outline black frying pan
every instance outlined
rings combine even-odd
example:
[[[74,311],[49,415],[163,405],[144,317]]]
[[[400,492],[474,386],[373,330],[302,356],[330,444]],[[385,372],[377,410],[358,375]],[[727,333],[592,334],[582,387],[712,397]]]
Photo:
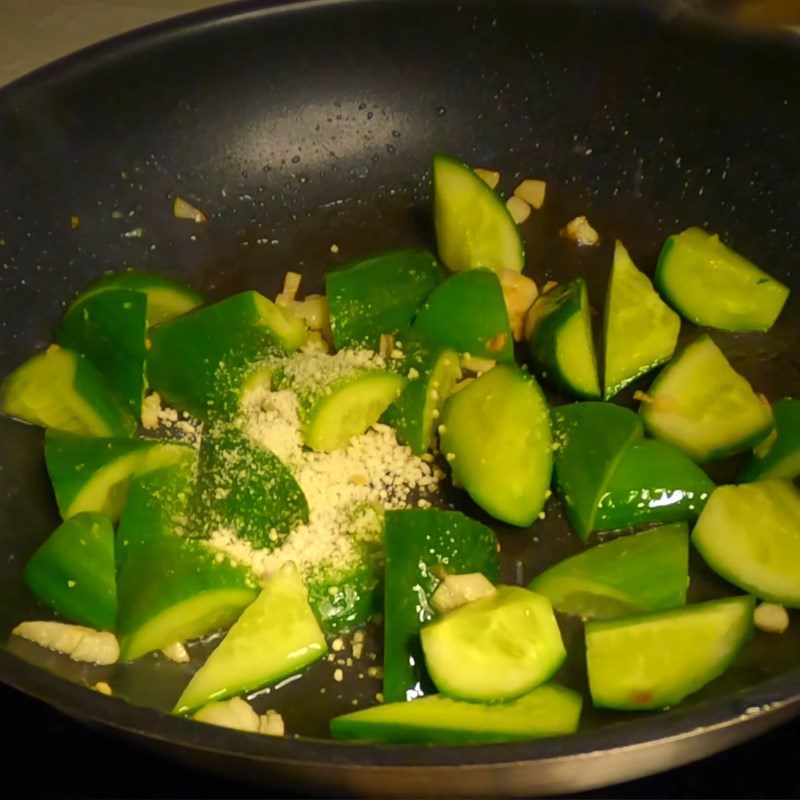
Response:
[[[796,290],[778,325],[768,335],[716,336],[735,365],[773,400],[800,391],[797,345],[800,286],[797,233],[800,229],[800,48],[790,39],[742,39],[722,30],[659,19],[672,3],[633,10],[617,4],[401,0],[238,6],[209,12],[114,40],[32,75],[0,93],[0,374],[49,342],[66,300],[104,270],[129,265],[159,270],[189,280],[214,299],[247,286],[274,295],[285,269],[298,267],[319,288],[323,270],[357,255],[394,246],[432,245],[426,173],[432,153],[441,150],[502,171],[506,191],[522,176],[548,179],[548,205],[524,228],[533,275],[538,280],[586,274],[595,306],[600,307],[614,238],[622,237],[638,264],[650,270],[664,236],[694,223],[711,228]],[[701,757],[752,736],[800,711],[800,622],[795,615],[790,632],[780,637],[758,634],[731,672],[668,713],[625,717],[586,710],[582,732],[571,738],[505,746],[404,748],[336,744],[321,739],[329,716],[371,698],[379,684],[354,678],[330,692],[332,665],[318,664],[306,678],[258,700],[282,712],[295,739],[259,738],[164,715],[186,678],[186,668],[151,657],[110,670],[78,666],[16,641],[0,652],[0,679],[90,723],[140,738],[176,758],[269,785],[373,795],[505,795],[575,790],[634,777]],[[22,588],[21,565],[58,521],[42,463],[40,431],[0,419],[0,586],[0,634],[43,613]],[[522,562],[526,578],[578,547],[555,505],[535,534],[502,530],[507,580]],[[602,248],[578,250],[555,235],[566,220],[585,212],[604,237]],[[579,627],[566,623],[565,634],[575,654],[558,679],[579,689],[585,686]],[[729,588],[698,563],[693,565],[692,600],[725,594]],[[170,202],[175,193],[195,202],[212,218],[206,227],[173,219]],[[118,696],[108,699],[83,687],[109,679]]]

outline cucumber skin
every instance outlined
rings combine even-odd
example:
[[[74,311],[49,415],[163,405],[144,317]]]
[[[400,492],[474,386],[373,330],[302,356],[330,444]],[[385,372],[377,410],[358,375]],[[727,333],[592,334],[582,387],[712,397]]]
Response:
[[[777,438],[765,456],[760,458],[755,453],[746,464],[738,480],[743,483],[774,478],[792,479],[800,475],[800,400],[787,398],[776,403],[772,406]]]

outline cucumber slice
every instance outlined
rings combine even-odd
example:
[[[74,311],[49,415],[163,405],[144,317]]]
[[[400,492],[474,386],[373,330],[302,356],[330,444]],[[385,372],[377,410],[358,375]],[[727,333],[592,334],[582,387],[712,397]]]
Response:
[[[746,465],[740,477],[741,482],[781,478],[790,479],[800,476],[800,400],[792,399],[785,399],[776,403],[772,408],[775,422],[775,440],[765,448],[757,447],[752,457]]]
[[[651,523],[666,523],[697,519],[715,486],[706,473],[679,450],[663,441],[649,439],[633,443],[625,449],[616,469],[598,503],[594,527],[598,531],[609,531]]]
[[[692,534],[692,541],[710,567],[728,581],[760,598],[800,609],[800,493],[789,481],[769,480],[750,484],[719,487],[711,496]]]
[[[414,329],[403,329],[400,334],[404,357],[400,371],[409,377],[408,383],[397,399],[384,413],[381,420],[396,430],[398,441],[409,446],[414,454],[421,455],[433,448],[436,424],[445,401],[451,393],[454,385],[462,376],[458,353],[433,341]]]
[[[136,429],[136,420],[130,415],[98,371],[82,355],[52,344],[47,350],[30,358],[5,378],[0,386],[0,413],[43,427],[87,436],[130,437]]]
[[[259,595],[246,609],[205,663],[193,677],[177,702],[173,713],[187,714],[210,702],[253,691],[295,673],[323,657],[327,650],[326,642],[308,602],[306,589],[295,569],[280,571],[269,579]]]
[[[302,344],[307,333],[305,324],[289,310],[277,306],[256,292],[249,291],[235,295],[210,306],[201,308],[152,328],[149,334],[151,345],[147,355],[147,374],[150,385],[169,403],[204,419],[215,412],[232,411],[231,403],[238,402],[242,381],[271,354],[292,352]]]
[[[698,325],[734,331],[766,331],[775,323],[789,295],[787,287],[723,244],[717,235],[711,235],[699,228],[694,227],[668,238],[659,257],[655,278],[656,287],[683,316]]]
[[[423,302],[444,279],[444,272],[434,256],[425,250],[406,249],[382,253],[344,265],[326,273],[325,283],[334,344],[336,349],[363,347],[378,351],[381,334],[391,334],[403,327],[410,325]]]
[[[751,635],[753,628],[754,599],[748,595],[703,603],[679,609],[617,620],[591,621],[586,624],[587,661],[590,690],[595,707],[625,710],[659,709],[676,704],[722,674],[733,662]]]
[[[658,376],[649,391],[649,397],[639,411],[649,433],[676,446],[697,462],[705,462],[722,458],[744,450],[763,439],[773,427],[773,415],[768,403],[754,392],[747,380],[733,369],[721,351],[709,336],[702,335],[683,350]]]
[[[430,599],[438,585],[442,568],[453,573],[479,572],[495,583],[499,574],[497,538],[492,530],[458,512],[435,509],[408,509],[385,512],[386,560],[384,608],[384,648],[383,693],[387,702],[410,700],[424,693],[426,682],[422,671],[423,657],[419,644],[418,632],[422,624],[433,617]]]
[[[414,326],[433,340],[460,353],[468,353],[474,356],[502,361],[513,361],[513,341],[508,314],[500,281],[496,274],[486,269],[476,269],[451,276],[431,293],[417,315]]]
[[[69,308],[70,312],[74,307],[93,295],[110,290],[130,290],[145,294],[147,303],[147,325],[152,326],[188,312],[203,304],[203,296],[195,290],[177,283],[163,276],[144,271],[129,270],[124,272],[111,274],[105,276],[93,284],[74,301]]]
[[[101,513],[87,512],[76,515],[56,529],[27,562],[24,572],[25,583],[38,598],[68,620],[99,630],[114,630],[117,616],[116,581],[114,554],[114,531],[109,519]]]
[[[534,378],[515,366],[501,364],[483,374],[448,400],[442,416],[443,427],[440,431],[441,450],[449,462],[454,475],[476,503],[495,518],[522,527],[530,525],[542,511],[550,484],[552,469],[552,441],[549,412],[543,395]]]
[[[147,296],[138,292],[125,290],[110,290],[94,294],[71,307],[65,315],[56,333],[57,342],[62,346],[83,354],[104,377],[132,413],[138,417],[141,409],[145,386],[146,320]]]
[[[459,701],[436,694],[409,702],[382,704],[331,719],[331,734],[334,739],[403,744],[461,744],[496,743],[531,740],[571,734],[577,730],[582,704],[581,695],[560,686],[549,683],[509,703],[489,705]]]
[[[517,226],[503,201],[472,169],[453,158],[437,154],[433,160],[434,219],[439,256],[445,265],[455,272],[483,267],[497,271],[505,268],[522,272],[525,261],[524,247]]]
[[[590,313],[585,279],[579,278],[556,287],[538,297],[529,313],[528,334],[528,349],[531,366],[538,375],[563,391],[584,398],[595,398],[600,396],[596,356],[592,336]]]
[[[198,482],[193,512],[193,531],[207,535],[221,529],[231,530],[258,548],[279,546],[297,525],[308,522],[309,509],[305,495],[289,470],[272,452],[254,442],[229,422],[210,421],[204,427],[199,457]]]
[[[606,619],[632,614],[665,610],[685,605],[688,582],[688,530],[685,523],[676,523],[605,542],[560,562],[539,575],[528,585],[531,590],[548,597],[557,611],[582,617]]]
[[[148,452],[151,465],[156,465],[161,458],[165,465],[175,460],[186,447],[138,439],[88,437],[48,430],[45,437],[45,460],[62,518],[66,519],[82,512],[96,511],[106,515],[114,522],[118,520],[124,504],[131,476],[139,467]]]
[[[595,528],[599,504],[628,446],[641,439],[643,434],[642,424],[637,415],[627,409],[607,403],[595,402],[582,402],[559,407],[552,411],[556,448],[554,462],[555,486],[565,508],[567,518],[583,542]]]
[[[494,594],[471,602],[445,614],[422,628],[420,634],[426,665],[430,676],[439,691],[454,698],[475,702],[501,702],[520,697],[551,678],[564,662],[566,652],[550,601],[546,597],[516,586],[501,586]]]
[[[681,323],[680,318],[658,295],[648,277],[637,269],[621,242],[617,240],[605,309],[605,336],[604,399],[610,399],[632,381],[668,360],[675,351]]]

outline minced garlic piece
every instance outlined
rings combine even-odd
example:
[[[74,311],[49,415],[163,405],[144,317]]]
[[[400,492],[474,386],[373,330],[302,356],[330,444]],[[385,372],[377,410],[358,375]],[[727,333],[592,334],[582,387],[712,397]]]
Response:
[[[190,204],[178,195],[173,202],[173,214],[176,218],[192,220],[197,223],[203,223],[207,222],[207,218],[204,213]]]
[[[585,246],[593,246],[597,244],[600,238],[598,233],[590,224],[586,216],[578,216],[569,222],[561,231],[561,235],[567,238],[574,240],[578,245]]]
[[[543,206],[546,192],[546,182],[541,180],[528,179],[521,182],[514,191],[514,196],[518,197],[537,210]]]
[[[511,196],[506,202],[506,206],[514,221],[518,225],[527,220],[531,213],[531,206],[517,196]]]
[[[187,663],[190,661],[190,657],[183,643],[179,642],[175,642],[161,650],[162,654],[170,660],[176,663]]]
[[[159,424],[159,412],[161,409],[161,400],[158,393],[154,392],[143,399],[141,411],[141,421],[144,428],[150,430],[157,428]]]
[[[513,337],[515,341],[522,341],[524,334],[526,316],[538,295],[538,288],[533,280],[517,271],[508,269],[500,269],[497,274],[500,281],[505,303],[508,313]]]
[[[492,189],[496,188],[500,179],[500,172],[482,168],[475,168],[474,170],[475,174],[479,177]]]
[[[305,341],[300,348],[300,352],[305,353],[321,353],[326,354],[330,353],[330,346],[319,331],[311,330],[308,334]]]
[[[92,689],[97,692],[107,696],[112,696],[113,692],[110,686],[107,682],[102,681],[98,682],[92,686]]]
[[[119,645],[114,635],[106,631],[98,631],[82,626],[50,621],[28,621],[18,625],[12,633],[46,648],[67,655],[74,661],[108,665],[116,663],[119,657]]]
[[[760,630],[765,632],[782,634],[788,629],[790,622],[788,613],[784,607],[778,604],[763,602],[758,605],[754,612],[754,624]]]
[[[278,736],[283,736],[285,733],[285,725],[282,716],[275,710],[269,709],[265,714],[261,716],[260,721],[259,732],[265,735]]]
[[[282,294],[290,299],[294,299],[296,296],[299,289],[302,277],[300,273],[288,271],[285,276]]]

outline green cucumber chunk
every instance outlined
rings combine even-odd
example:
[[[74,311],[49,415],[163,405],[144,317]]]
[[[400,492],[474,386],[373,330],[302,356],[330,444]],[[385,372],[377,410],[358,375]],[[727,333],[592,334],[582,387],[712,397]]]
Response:
[[[174,713],[187,715],[210,702],[253,691],[296,673],[323,656],[327,650],[326,641],[308,602],[307,591],[297,571],[289,568],[277,573],[269,579],[256,599],[248,606],[204,664],[193,677],[175,705]]]
[[[604,386],[604,398],[609,399],[635,379],[670,359],[675,350],[681,323],[680,318],[658,295],[648,277],[636,267],[621,242],[617,240],[605,307]]]
[[[295,351],[304,341],[307,331],[304,323],[289,310],[277,306],[257,292],[247,291],[155,326],[149,332],[150,348],[147,354],[147,375],[150,386],[159,392],[168,403],[204,419],[215,412],[231,411],[231,401],[238,401],[242,382],[252,371],[254,367],[276,352],[283,354]]]
[[[488,705],[461,701],[439,695],[424,697],[413,701],[383,704],[342,715],[331,720],[331,734],[334,739],[362,741],[390,744],[471,744],[534,740],[571,734],[577,730],[583,699],[576,692],[554,684],[548,684],[508,703]]]
[[[403,359],[400,372],[408,377],[408,383],[394,403],[387,408],[380,420],[395,430],[398,441],[409,446],[414,454],[421,455],[433,448],[437,424],[444,403],[451,393],[454,385],[462,376],[458,352],[433,341],[415,329],[408,328],[401,331],[398,346],[402,345]]]
[[[555,445],[554,472],[556,489],[564,505],[567,517],[581,540],[585,541],[595,528],[599,504],[627,448],[643,436],[642,424],[636,414],[629,410],[609,403],[595,402],[580,402],[559,407],[552,410]]]
[[[459,512],[434,509],[406,509],[386,512],[385,523],[386,557],[384,606],[384,649],[383,692],[386,702],[408,700],[426,693],[428,685],[423,670],[423,658],[418,635],[421,625],[435,616],[429,602],[440,581],[441,570],[456,574],[479,572],[493,583],[498,579],[499,571],[497,538],[492,530]]]
[[[133,436],[137,424],[102,376],[85,357],[75,352],[52,344],[47,350],[30,358],[5,378],[0,386],[0,413],[42,427],[88,436],[123,437]]]
[[[772,408],[775,422],[775,440],[768,443],[766,447],[757,446],[753,455],[744,468],[740,478],[742,482],[779,478],[790,479],[800,476],[800,400],[788,398],[774,404]]]
[[[420,637],[428,673],[439,691],[447,696],[473,702],[501,702],[520,697],[551,678],[564,662],[566,652],[550,601],[546,597],[517,586],[501,586],[492,595],[469,602],[435,619],[420,630]]]
[[[600,531],[618,530],[644,524],[657,523],[661,524],[696,519],[715,486],[706,473],[680,450],[661,440],[647,439],[630,444],[625,450],[612,476],[599,500],[593,529]]]
[[[542,513],[551,479],[553,458],[550,416],[544,397],[534,378],[516,366],[500,364],[477,378],[450,398],[444,408],[440,433],[440,446],[455,476],[473,500],[496,519],[523,527],[530,525]]]
[[[484,267],[494,270],[507,269],[522,271],[525,263],[524,247],[517,226],[503,201],[471,168],[451,157],[437,154],[433,160],[433,187],[434,219],[439,257],[447,267],[455,272]]]
[[[528,351],[530,363],[537,375],[565,392],[583,398],[598,398],[600,394],[596,355],[593,341],[586,283],[583,278],[577,278],[540,295],[536,300],[530,312]]]
[[[142,293],[146,296],[147,308],[147,326],[152,326],[188,312],[203,304],[203,296],[197,291],[157,274],[144,271],[129,270],[124,272],[111,274],[105,276],[93,284],[73,301],[69,310],[95,294],[112,290],[129,290]]]
[[[720,486],[711,496],[692,534],[693,543],[709,566],[726,580],[760,598],[800,609],[800,492],[790,481],[769,480],[737,486]]]
[[[514,361],[513,342],[508,313],[499,279],[496,274],[487,269],[477,269],[453,275],[433,291],[421,308],[413,326],[433,340],[460,353],[468,353],[473,356],[502,361]]]
[[[411,324],[418,310],[429,295],[444,279],[444,272],[434,256],[425,250],[407,249],[381,253],[346,264],[325,273],[325,284],[335,349],[362,347],[378,351],[382,334],[392,334],[401,328]]]
[[[639,412],[649,433],[676,446],[698,463],[722,458],[744,450],[762,440],[773,427],[773,415],[768,403],[756,394],[747,380],[734,370],[714,341],[707,335],[702,335],[683,350],[656,378]]]
[[[702,603],[679,609],[615,620],[591,621],[586,624],[587,664],[591,696],[595,707],[625,710],[661,709],[676,704],[722,674],[733,662],[751,635],[753,628],[754,599],[748,595]]]
[[[684,605],[689,582],[688,567],[689,547],[688,529],[686,523],[675,523],[632,535],[624,536],[597,545],[560,562],[541,573],[528,585],[531,590],[548,597],[557,611],[582,617],[606,619],[632,614],[666,610]]]
[[[140,416],[145,387],[145,373],[147,296],[141,293],[129,290],[109,290],[94,294],[71,306],[62,320],[56,333],[56,341],[62,346],[83,354],[104,377],[132,414]]]
[[[269,450],[253,441],[232,423],[213,420],[204,424],[198,467],[198,482],[193,510],[193,531],[207,535],[221,529],[231,530],[257,548],[279,546],[297,525],[308,522],[309,509],[305,495],[288,468]]]
[[[767,331],[775,323],[790,293],[788,288],[721,242],[717,235],[711,235],[699,228],[694,227],[668,238],[659,257],[655,278],[656,286],[666,299],[686,318],[698,325],[733,331]]]
[[[24,580],[29,589],[43,602],[69,621],[100,630],[115,630],[117,614],[116,579],[114,553],[114,530],[107,516],[95,512],[83,512],[62,523],[37,550],[27,563],[24,570]]]

